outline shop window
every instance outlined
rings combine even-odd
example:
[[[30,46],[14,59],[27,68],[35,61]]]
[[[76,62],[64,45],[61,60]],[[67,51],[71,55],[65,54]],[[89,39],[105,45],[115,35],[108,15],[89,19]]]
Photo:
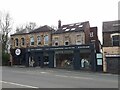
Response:
[[[18,46],[18,38],[16,38],[15,41],[15,46]]]
[[[30,45],[34,45],[34,37],[32,37],[34,36],[30,37]]]
[[[25,43],[25,39],[23,38],[21,38],[21,45],[23,45],[24,47]]]
[[[120,46],[120,35],[116,35],[112,36],[112,45],[115,46]]]
[[[49,41],[49,37],[50,36],[46,35],[44,37],[44,44],[47,45],[48,45]]]
[[[41,37],[39,36],[37,36],[37,45],[41,45]]]

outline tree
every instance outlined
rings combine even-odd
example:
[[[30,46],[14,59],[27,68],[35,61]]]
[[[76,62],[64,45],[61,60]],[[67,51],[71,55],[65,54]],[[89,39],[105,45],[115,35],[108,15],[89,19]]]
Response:
[[[2,38],[1,36],[2,48],[2,52],[7,53],[8,49],[8,44],[7,46],[8,39],[8,35],[10,32],[12,28],[11,24],[12,26],[11,21],[11,19],[9,13],[8,13],[3,16],[5,17],[0,17],[0,27],[2,35],[1,34]]]
[[[6,14],[2,16],[4,17],[0,16],[0,37],[1,35],[0,39],[1,37],[0,43],[2,43],[2,50],[1,48],[2,52],[2,65],[8,65],[8,64],[10,57],[9,53],[8,52],[8,45],[9,37],[8,36],[12,28],[11,19],[9,13]]]
[[[27,23],[29,24],[22,25],[18,27],[16,27],[16,32],[20,31],[25,29],[29,31],[34,30],[36,27],[36,23],[32,22]]]

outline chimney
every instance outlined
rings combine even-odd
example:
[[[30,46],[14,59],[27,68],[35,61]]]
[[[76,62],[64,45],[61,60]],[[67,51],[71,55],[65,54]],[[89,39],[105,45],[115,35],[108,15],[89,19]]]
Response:
[[[61,28],[61,20],[59,20],[58,23],[58,29]]]

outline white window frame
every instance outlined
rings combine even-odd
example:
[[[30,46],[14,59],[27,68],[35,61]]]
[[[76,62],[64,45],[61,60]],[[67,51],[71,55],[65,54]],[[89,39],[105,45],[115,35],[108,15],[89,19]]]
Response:
[[[37,45],[40,46],[42,44],[38,44],[39,42],[40,41],[41,43],[41,36],[39,34],[37,37]],[[38,41],[38,37],[40,37],[40,40],[39,39]]]
[[[15,38],[15,47],[18,47],[19,45],[19,39],[17,39],[19,38]],[[18,46],[16,40],[16,39],[18,40]]]
[[[35,36],[30,36],[30,46],[33,46],[34,46],[35,42],[34,37]],[[33,37],[34,43],[33,45],[31,43],[31,38]]]
[[[57,41],[55,41],[54,46],[59,46],[59,42]],[[58,45],[55,44],[58,43]]]
[[[69,46],[69,40],[66,40],[64,43],[64,44],[65,46]],[[68,45],[65,44],[67,41],[68,43]]]
[[[22,36],[21,41],[21,46],[23,46],[25,46],[26,41],[25,43],[25,37],[23,37]],[[22,40],[22,38],[24,39],[24,45],[23,45]]]
[[[44,36],[44,45],[48,45],[49,43],[49,35],[47,34],[45,35]],[[48,37],[48,43],[46,43],[45,38],[47,35]]]
[[[94,33],[92,32],[90,32],[90,37],[94,37]]]

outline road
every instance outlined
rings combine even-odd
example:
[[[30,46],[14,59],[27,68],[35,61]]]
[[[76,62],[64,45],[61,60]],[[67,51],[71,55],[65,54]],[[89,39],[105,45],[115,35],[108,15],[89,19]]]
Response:
[[[28,68],[22,67],[24,68],[16,67],[2,67],[2,81],[1,79],[0,83],[2,83],[2,88],[118,88],[118,77],[117,75],[109,74],[100,73],[88,72],[72,71],[68,70],[56,69],[49,69],[45,68],[45,69],[37,67],[38,68]]]

